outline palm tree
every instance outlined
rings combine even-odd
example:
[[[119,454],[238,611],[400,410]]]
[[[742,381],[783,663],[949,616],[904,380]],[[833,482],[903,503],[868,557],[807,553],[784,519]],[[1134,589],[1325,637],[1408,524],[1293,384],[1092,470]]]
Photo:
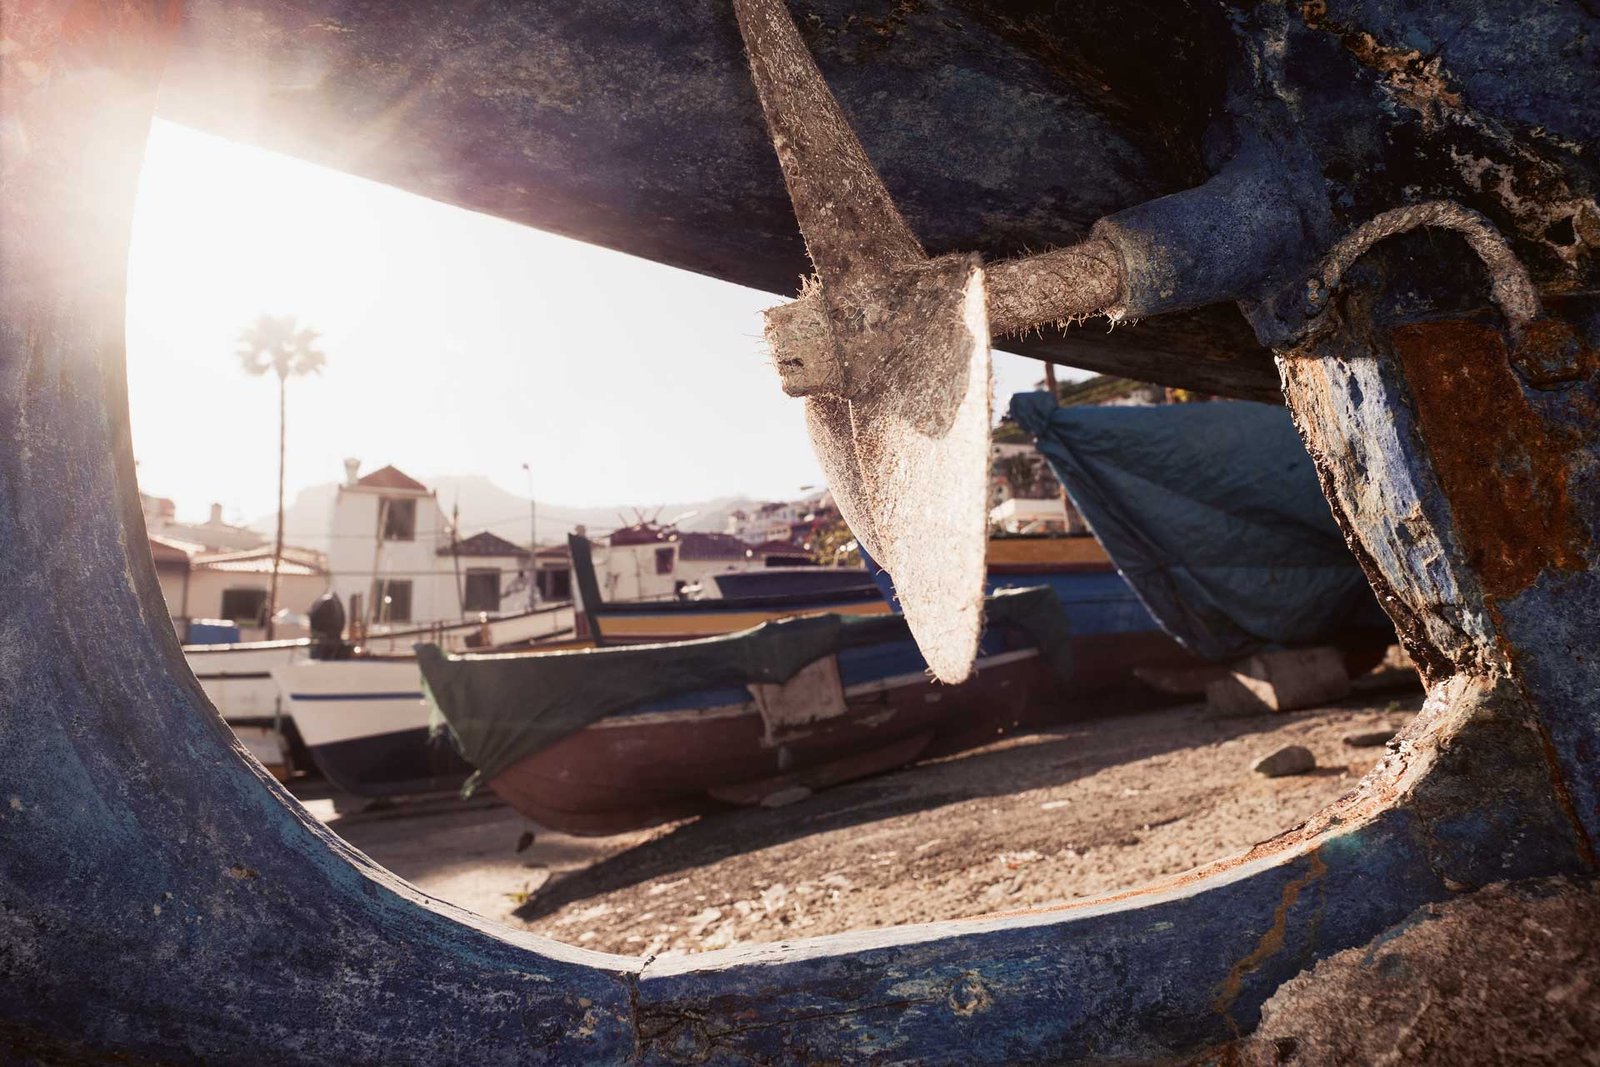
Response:
[[[278,589],[284,538],[284,493],[286,434],[286,384],[289,377],[321,372],[326,356],[314,346],[318,336],[315,330],[298,327],[292,316],[273,316],[263,314],[240,334],[236,352],[246,373],[257,377],[271,372],[277,376],[279,389],[279,430],[278,504],[273,564],[267,608],[266,637],[270,641],[274,636]]]

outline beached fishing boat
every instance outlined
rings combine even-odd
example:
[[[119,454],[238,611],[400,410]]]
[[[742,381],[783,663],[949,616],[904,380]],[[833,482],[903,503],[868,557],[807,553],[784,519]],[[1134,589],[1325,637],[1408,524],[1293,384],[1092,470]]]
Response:
[[[1341,649],[1351,674],[1363,673],[1379,662],[1396,635],[1323,497],[1315,467],[1284,407],[1240,401],[1144,406],[1057,406],[1049,393],[1031,392],[1013,396],[1010,416],[1036,438],[1036,446],[1093,531],[1100,546],[1150,620],[1206,663],[1227,663],[1263,649],[1331,645]],[[1006,579],[990,559],[990,581]]]
[[[602,644],[655,643],[712,636],[752,628],[765,622],[809,614],[886,615],[893,611],[865,569],[789,568],[735,572],[713,576],[721,596],[665,600],[615,601],[603,597],[595,570],[590,542],[584,537],[569,534],[568,545],[579,596],[579,630]]]
[[[285,779],[293,767],[292,751],[296,747],[289,735],[293,725],[285,716],[280,697],[270,674],[272,668],[307,657],[311,642],[307,639],[183,646],[186,661],[208,697],[247,750],[275,776]]]
[[[1129,710],[1172,698],[1170,689],[1151,686],[1149,678],[1182,675],[1204,669],[1207,665],[1166,632],[1116,566],[1094,534],[1083,534],[991,535],[987,549],[988,592],[1041,587],[1052,590],[1069,621],[1075,664],[1070,691],[1063,694],[1063,710],[1080,714],[1108,707],[1114,699],[1116,710]],[[886,603],[895,604],[895,590],[890,575],[869,558],[866,563]]]
[[[270,682],[311,761],[331,783],[360,797],[388,797],[457,787],[470,771],[446,742],[429,738],[429,715],[411,645],[422,640],[449,648],[515,648],[520,630],[507,628],[506,621],[490,621],[490,632],[459,635],[458,643],[441,643],[425,632],[385,636],[379,648],[362,648],[342,659],[313,659],[309,655],[288,657],[270,667]],[[738,597],[608,603],[601,599],[587,537],[568,537],[583,605],[601,606],[588,614],[572,646],[691,640],[733,632],[776,619],[829,613],[887,617],[890,610],[865,570],[790,567],[775,583],[791,592]],[[569,628],[574,606],[564,605]],[[541,640],[541,650],[560,647]]]
[[[1066,620],[1053,593],[1040,589],[1007,591],[989,599],[977,675],[957,687],[932,682],[902,617],[820,615],[764,623],[755,629],[711,639],[552,653],[448,654],[434,645],[419,647],[419,662],[432,698],[482,783],[541,825],[571,833],[608,834],[733,805],[751,805],[791,796],[981,744],[1055,709],[1058,695],[1073,682],[1073,653]]]
[[[1171,699],[1171,692],[1150,686],[1150,678],[1203,669],[1206,665],[1160,625],[1094,534],[994,535],[989,539],[987,554],[988,592],[1018,588],[1045,587],[1054,592],[1071,623],[1075,664],[1071,702],[1078,712],[1097,710],[1115,700],[1117,710],[1128,710]]]
[[[277,666],[271,674],[286,711],[315,765],[339,788],[357,795],[379,797],[450,788],[463,783],[470,769],[441,738],[430,737],[429,713],[415,659],[399,652],[322,661],[306,658]],[[1082,713],[1107,707],[1130,708],[1171,697],[1141,681],[1135,672],[1193,668],[1201,664],[1161,630],[1091,536],[1025,537],[996,538],[991,544],[994,588],[1050,587],[1068,618],[1073,665],[1069,685],[1057,687],[1049,714]],[[786,619],[823,616],[893,620],[892,596],[861,581],[871,570],[830,572],[848,577],[807,578],[814,595],[780,595],[615,603],[602,600],[586,538],[570,537],[569,543],[580,600],[580,628],[589,643],[602,646],[693,642]],[[991,718],[983,711],[968,714],[974,730],[986,738],[1021,721],[1000,699]],[[898,650],[895,668],[909,680],[924,680],[925,667],[912,645]],[[673,706],[675,729],[694,718]],[[975,681],[974,695],[1006,679]],[[863,676],[850,683],[879,687],[879,682]]]
[[[311,660],[311,639],[301,639],[184,646],[185,659],[210,700],[252,755],[280,779],[290,773],[306,749],[271,672],[274,668]],[[501,617],[392,630],[364,636],[360,648],[368,654],[407,654],[418,640],[429,640],[450,648],[510,647],[570,638],[574,624],[574,605],[566,603]]]
[[[286,709],[316,768],[334,787],[354,795],[373,798],[450,790],[459,787],[472,771],[446,737],[430,738],[429,715],[414,655],[369,655],[343,660],[304,660],[274,667],[271,672]]]
[[[472,769],[458,758],[446,739],[430,738],[429,714],[411,645],[421,640],[440,645],[430,635],[412,632],[408,642],[403,635],[386,636],[380,649],[363,648],[344,658],[318,660],[306,655],[290,658],[269,668],[272,685],[312,762],[330,782],[348,793],[375,798],[455,788]],[[573,569],[586,604],[602,605],[602,611],[587,614],[578,636],[567,642],[540,642],[539,648],[704,638],[729,633],[775,619],[828,613],[888,616],[891,611],[865,572],[808,568],[806,575],[782,579],[783,586],[808,589],[807,593],[608,604],[601,602],[587,539],[572,536]],[[442,648],[516,648],[515,632],[492,622],[489,634],[471,634],[474,644],[442,644]]]

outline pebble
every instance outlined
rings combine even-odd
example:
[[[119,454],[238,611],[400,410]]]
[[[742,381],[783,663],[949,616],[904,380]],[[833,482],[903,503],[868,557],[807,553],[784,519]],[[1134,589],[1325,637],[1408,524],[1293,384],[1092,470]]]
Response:
[[[694,938],[700,938],[714,925],[722,919],[723,913],[721,909],[716,907],[709,907],[691,918],[688,927],[688,935]]]
[[[1252,766],[1254,772],[1269,777],[1276,777],[1302,774],[1313,770],[1316,765],[1315,755],[1307,748],[1299,745],[1288,745],[1256,760]]]
[[[1357,748],[1385,746],[1395,735],[1395,731],[1391,729],[1360,731],[1344,735],[1342,741],[1344,745]]]

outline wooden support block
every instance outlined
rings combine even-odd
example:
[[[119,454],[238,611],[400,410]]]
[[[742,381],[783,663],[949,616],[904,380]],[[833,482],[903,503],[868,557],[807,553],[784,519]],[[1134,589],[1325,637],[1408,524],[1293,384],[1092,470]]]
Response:
[[[1350,680],[1340,652],[1330,645],[1310,648],[1258,653],[1239,662],[1228,676],[1210,683],[1206,690],[1208,708],[1217,713],[1226,716],[1283,712],[1316,706],[1348,696],[1350,689]]]

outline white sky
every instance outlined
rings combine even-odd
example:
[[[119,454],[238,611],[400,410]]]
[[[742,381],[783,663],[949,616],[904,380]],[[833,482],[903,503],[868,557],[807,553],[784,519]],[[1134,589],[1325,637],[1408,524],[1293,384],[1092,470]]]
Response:
[[[157,120],[151,135],[135,220],[128,301],[128,361],[132,430],[142,489],[176,501],[180,518],[202,518],[213,500],[233,522],[264,516],[276,508],[276,397],[272,379],[246,377],[234,355],[236,335],[261,313],[290,314],[321,332],[325,371],[289,382],[288,499],[304,486],[341,479],[343,457],[359,457],[367,471],[389,462],[425,481],[443,474],[483,474],[509,491],[527,492],[523,461],[532,462],[538,499],[572,506],[682,502],[738,493],[783,499],[822,479],[805,437],[799,402],[783,396],[760,343],[760,311],[776,302],[772,296],[442,204],[296,160]],[[1037,360],[995,353],[997,404],[1043,376]]]

